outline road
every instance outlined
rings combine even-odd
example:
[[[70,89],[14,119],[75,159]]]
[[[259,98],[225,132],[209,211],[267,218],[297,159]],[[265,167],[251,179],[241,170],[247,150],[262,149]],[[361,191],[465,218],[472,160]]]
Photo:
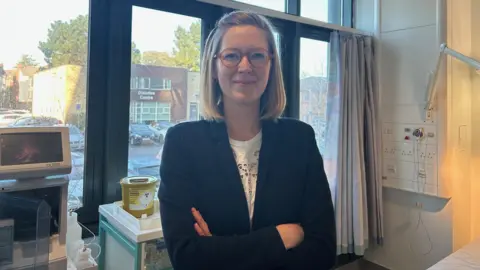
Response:
[[[143,159],[150,158],[155,159],[155,158],[162,146],[158,144],[155,144],[151,145],[131,146],[129,148],[129,160]]]

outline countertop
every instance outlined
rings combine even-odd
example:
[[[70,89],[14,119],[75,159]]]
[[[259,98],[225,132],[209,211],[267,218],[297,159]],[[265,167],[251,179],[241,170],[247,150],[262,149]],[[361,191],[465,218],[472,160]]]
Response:
[[[153,229],[141,230],[137,228],[132,226],[122,218],[119,214],[114,211],[116,206],[112,203],[113,204],[100,205],[99,210],[100,214],[104,216],[113,226],[134,243],[140,243],[155,239],[163,238],[163,233],[160,227]]]
[[[429,270],[470,270],[474,269],[476,270],[480,270],[480,239],[477,239],[469,244],[453,253],[442,260],[428,269]]]

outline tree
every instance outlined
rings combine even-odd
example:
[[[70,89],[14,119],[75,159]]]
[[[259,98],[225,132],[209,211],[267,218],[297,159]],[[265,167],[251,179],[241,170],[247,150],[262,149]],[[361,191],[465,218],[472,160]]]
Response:
[[[174,43],[175,47],[173,50],[173,56],[176,66],[185,68],[191,71],[200,71],[200,55],[201,47],[200,49],[201,35],[201,21],[196,21],[190,25],[189,29],[183,28],[185,27],[178,26],[174,33],[175,37]]]
[[[142,60],[142,64],[148,65],[161,66],[176,66],[175,59],[170,55],[166,52],[150,51],[146,51],[144,52],[143,53]]]
[[[54,67],[68,64],[81,65],[85,65],[87,60],[88,25],[88,15],[80,15],[77,17],[67,22],[58,20],[51,23],[48,33],[46,41],[40,41],[38,47],[43,53],[45,57],[45,60],[50,67]]]
[[[142,57],[141,52],[136,46],[137,45],[133,42],[132,41],[131,48],[132,46],[131,56],[131,60],[132,64],[141,64]]]
[[[69,21],[62,21],[58,20],[51,23],[47,36],[46,41],[40,41],[38,47],[44,53],[44,58],[50,68],[68,64],[84,66],[86,65],[88,53],[88,15],[80,15],[77,17]],[[136,44],[132,42],[132,63],[139,64],[141,61],[141,52],[136,46]]]
[[[24,66],[37,66],[38,64],[33,58],[32,56],[27,54],[23,54],[17,64]]]

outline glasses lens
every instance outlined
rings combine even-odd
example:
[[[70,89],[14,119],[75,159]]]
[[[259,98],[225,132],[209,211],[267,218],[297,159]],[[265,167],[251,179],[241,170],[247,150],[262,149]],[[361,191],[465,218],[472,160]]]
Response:
[[[252,65],[256,67],[262,67],[266,65],[268,63],[269,59],[268,53],[263,51],[259,51],[255,52],[251,52],[249,55],[249,59]]]
[[[235,67],[241,62],[244,55],[241,51],[227,49],[220,53],[220,58],[223,64],[228,67]],[[262,67],[268,64],[270,57],[267,51],[260,50],[258,51],[253,51],[246,54],[251,65],[255,67]]]
[[[221,61],[222,61],[224,65],[231,67],[238,65],[241,60],[242,56],[240,52],[227,50],[221,53]]]

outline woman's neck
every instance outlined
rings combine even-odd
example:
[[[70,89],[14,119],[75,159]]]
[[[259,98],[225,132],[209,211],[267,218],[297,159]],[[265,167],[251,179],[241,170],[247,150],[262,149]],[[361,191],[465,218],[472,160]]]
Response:
[[[250,106],[240,106],[232,104],[224,104],[224,111],[225,121],[227,126],[227,130],[230,138],[235,140],[244,141],[250,140],[254,137],[260,132],[261,128],[260,114],[258,105]]]

